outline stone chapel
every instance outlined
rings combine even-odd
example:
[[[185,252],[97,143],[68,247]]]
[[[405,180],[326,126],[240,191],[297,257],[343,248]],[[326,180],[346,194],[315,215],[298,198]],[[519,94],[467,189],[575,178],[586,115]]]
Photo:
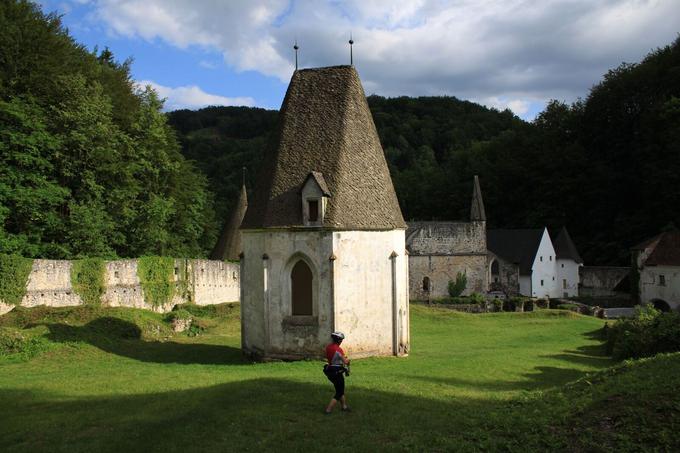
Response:
[[[294,72],[281,109],[278,127],[266,151],[260,175],[241,227],[242,238],[241,275],[242,346],[245,353],[260,359],[297,359],[321,356],[333,330],[342,330],[348,337],[343,345],[353,357],[380,355],[405,355],[409,351],[408,262],[405,247],[405,225],[384,155],[358,74],[352,65],[299,70]]]

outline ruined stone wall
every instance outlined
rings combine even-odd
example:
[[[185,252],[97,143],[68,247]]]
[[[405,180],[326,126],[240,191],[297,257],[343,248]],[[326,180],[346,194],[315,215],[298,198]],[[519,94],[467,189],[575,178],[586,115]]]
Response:
[[[507,261],[490,252],[488,255],[489,281],[489,289],[493,291],[501,291],[510,296],[518,295],[520,291],[519,278],[519,265]],[[498,264],[499,271],[497,275],[493,275],[491,271],[491,266],[495,260]]]
[[[591,297],[607,297],[619,295],[621,294],[613,289],[630,273],[630,267],[592,266],[584,266],[580,268],[580,282],[579,295]]]
[[[456,255],[485,254],[487,249],[486,244],[486,229],[485,222],[479,221],[472,222],[413,222],[409,224],[406,241],[410,255]]]
[[[200,305],[205,305],[239,301],[239,263],[204,260],[175,260],[174,280],[179,283],[181,272],[186,272],[186,291],[177,291],[170,302],[160,307],[154,307],[145,300],[143,290],[137,272],[138,261],[133,259],[110,261],[105,263],[104,292],[101,298],[101,306],[143,308],[163,312],[170,311],[175,304],[192,301]],[[28,278],[26,292],[20,304],[23,308],[41,305],[57,307],[74,306],[83,304],[81,297],[74,291],[71,281],[72,262],[63,260],[47,260],[35,259]],[[0,301],[0,315],[13,307]]]
[[[467,285],[462,295],[469,295],[474,292],[484,293],[488,290],[487,275],[487,254],[477,255],[431,255],[425,256],[409,255],[409,295],[412,300],[421,300],[434,299],[448,296],[448,281],[455,281],[458,272],[465,272],[467,279]],[[430,281],[430,291],[424,291],[423,281],[426,276]]]

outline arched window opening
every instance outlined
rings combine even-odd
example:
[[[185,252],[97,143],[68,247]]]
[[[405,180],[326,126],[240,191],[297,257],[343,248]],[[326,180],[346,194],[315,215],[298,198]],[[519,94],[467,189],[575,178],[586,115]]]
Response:
[[[422,283],[423,291],[428,292],[430,291],[430,281],[429,277],[425,276]]]
[[[665,312],[669,312],[671,311],[671,307],[668,303],[664,301],[659,299],[656,299],[652,301],[654,308],[660,311]]]
[[[313,275],[311,269],[303,260],[299,260],[294,266],[291,272],[292,302],[292,314],[295,316],[309,316],[313,315]]]
[[[499,279],[500,272],[499,268],[499,264],[497,260],[493,260],[491,266],[491,274],[495,283],[498,283]]]

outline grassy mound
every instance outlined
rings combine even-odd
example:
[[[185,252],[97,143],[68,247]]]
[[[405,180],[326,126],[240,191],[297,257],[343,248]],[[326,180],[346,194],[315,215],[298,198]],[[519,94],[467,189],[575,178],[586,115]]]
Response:
[[[582,379],[547,397],[543,403],[548,406],[558,406],[567,402],[569,408],[563,416],[562,422],[551,427],[561,444],[572,451],[680,451],[680,386],[677,379],[680,374],[680,353],[671,353],[645,359],[628,361]]]

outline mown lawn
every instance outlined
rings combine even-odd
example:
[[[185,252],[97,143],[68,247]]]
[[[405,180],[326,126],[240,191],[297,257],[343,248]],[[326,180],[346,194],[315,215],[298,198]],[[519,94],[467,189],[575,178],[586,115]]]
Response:
[[[222,317],[205,320],[206,332],[196,337],[169,333],[161,315],[135,310],[114,309],[97,311],[99,318],[83,321],[83,312],[29,313],[0,319],[0,328],[27,327],[29,333],[40,336],[35,356],[16,354],[0,356],[0,451],[303,451],[336,450],[359,451],[408,450],[426,451],[485,450],[597,449],[600,435],[589,431],[595,424],[581,425],[587,410],[612,396],[608,386],[597,382],[622,373],[607,371],[565,387],[568,383],[614,364],[603,353],[598,334],[602,321],[561,311],[471,315],[420,306],[412,306],[412,354],[407,358],[376,358],[353,361],[346,394],[354,412],[323,415],[323,409],[333,390],[322,374],[320,362],[250,363],[240,358],[238,306],[219,310]],[[609,424],[603,428],[611,445],[635,448],[635,439],[619,439]],[[673,374],[680,370],[678,357],[670,356],[663,369]],[[639,394],[631,383],[626,391]],[[345,342],[351,356],[351,337]],[[672,438],[660,446],[674,445]],[[133,339],[141,331],[143,339]]]

